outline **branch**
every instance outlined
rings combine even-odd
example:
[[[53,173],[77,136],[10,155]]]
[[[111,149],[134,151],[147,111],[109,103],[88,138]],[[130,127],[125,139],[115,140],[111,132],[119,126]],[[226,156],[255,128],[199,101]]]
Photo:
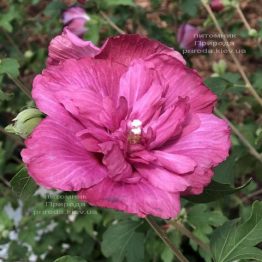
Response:
[[[166,234],[152,218],[148,217],[145,218],[145,219],[156,233],[162,240],[173,252],[177,258],[180,262],[189,262],[187,259],[181,252],[170,240]]]
[[[230,120],[225,117],[216,107],[215,110],[214,110],[217,115],[222,118],[227,122],[231,129],[239,139],[249,150],[250,154],[251,154],[261,162],[262,162],[262,155],[256,151],[256,150],[249,142],[241,133],[230,121]]]
[[[103,11],[98,12],[101,14],[101,15],[111,27],[115,29],[118,33],[122,34],[126,34],[125,31],[124,31],[115,24]]]
[[[206,10],[210,16],[216,28],[221,35],[222,38],[225,43],[230,55],[232,58],[235,64],[245,83],[245,86],[250,93],[256,99],[258,103],[262,106],[262,99],[258,94],[255,89],[252,85],[247,76],[244,70],[234,52],[227,43],[228,42],[214,14],[208,3],[207,4],[206,0],[201,0],[202,3]]]
[[[191,239],[199,245],[204,251],[209,252],[210,252],[210,248],[208,244],[205,243],[194,235],[191,231],[186,228],[181,222],[174,220],[171,223],[181,234],[186,236],[190,239]]]
[[[31,94],[31,93],[28,89],[19,79],[15,78],[10,75],[7,76],[17,85],[15,86],[17,86],[25,93],[28,98],[32,99]]]
[[[237,11],[239,15],[239,16],[243,22],[245,26],[249,33],[252,29],[246,19],[239,5],[240,4],[236,4],[235,6]]]
[[[250,194],[243,198],[242,197],[242,202],[245,202],[250,199],[261,194],[262,194],[262,188],[260,189],[259,189],[256,191]]]

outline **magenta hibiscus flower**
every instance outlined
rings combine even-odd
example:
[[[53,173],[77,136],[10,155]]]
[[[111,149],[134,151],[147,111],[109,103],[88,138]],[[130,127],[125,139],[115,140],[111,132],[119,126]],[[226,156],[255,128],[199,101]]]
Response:
[[[227,157],[230,145],[229,129],[226,123],[212,114],[216,97],[203,83],[199,75],[193,70],[185,66],[185,62],[180,54],[160,43],[138,35],[123,35],[109,38],[100,49],[87,42],[81,40],[67,30],[52,41],[49,48],[48,67],[34,79],[32,94],[38,108],[47,115],[26,141],[26,147],[22,152],[22,156],[33,179],[42,186],[65,191],[77,191],[80,199],[92,205],[120,210],[143,217],[150,214],[164,218],[176,217],[180,209],[180,195],[200,194],[213,176],[212,169]]]

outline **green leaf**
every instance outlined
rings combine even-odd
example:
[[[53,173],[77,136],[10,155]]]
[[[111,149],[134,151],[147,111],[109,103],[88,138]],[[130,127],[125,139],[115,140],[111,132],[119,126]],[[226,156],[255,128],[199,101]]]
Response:
[[[182,11],[192,17],[196,16],[198,9],[198,8],[200,4],[200,0],[185,0],[181,1],[181,7]]]
[[[133,1],[134,0],[107,0],[106,3],[107,6],[113,6],[122,5],[129,6],[133,6],[135,5]]]
[[[253,203],[251,215],[248,220],[239,224],[239,219],[227,222],[222,226],[215,230],[211,238],[211,248],[215,262],[227,262],[234,261],[242,259],[252,259],[256,260],[261,261],[262,255],[262,251],[255,247],[258,244],[262,242],[262,201],[257,201]]]
[[[199,195],[184,197],[188,200],[195,203],[206,203],[211,202],[224,197],[227,195],[237,192],[244,188],[250,183],[252,179],[249,179],[245,184],[239,187],[235,188],[234,188],[229,184],[225,184],[217,182],[213,180],[212,180],[210,184],[205,188],[203,193]]]
[[[224,79],[232,84],[237,84],[239,82],[240,76],[238,73],[234,73],[228,72],[224,74],[223,75],[223,79]]]
[[[23,225],[23,230],[19,232],[19,240],[20,242],[25,244],[26,243],[32,246],[32,247],[36,244],[35,237],[37,229],[35,224],[33,223],[28,223],[28,225]]]
[[[55,0],[53,1],[48,1],[50,2],[46,7],[43,12],[45,16],[54,17],[59,17],[60,14],[63,9],[67,7],[65,5],[62,1]]]
[[[161,258],[163,262],[172,262],[174,259],[174,255],[170,249],[171,248],[169,248],[165,246],[165,247],[161,255]]]
[[[0,75],[3,74],[7,74],[11,76],[12,77],[16,78],[19,74],[19,64],[17,60],[12,58],[7,58],[3,59],[0,59]]]
[[[91,19],[88,23],[88,30],[86,34],[85,35],[85,39],[92,42],[92,43],[97,44],[98,44],[100,36],[99,34],[100,30],[100,17],[95,15],[90,15]]]
[[[214,169],[215,173],[215,175],[213,178],[214,181],[224,184],[228,184],[233,185],[234,183],[234,179],[236,162],[241,152],[235,148],[233,148],[231,153],[229,157],[222,163],[219,165]]]
[[[102,247],[101,245],[103,254],[107,257],[112,257],[114,262],[119,262],[123,261],[126,256],[127,262],[135,262],[144,261],[144,235],[135,231],[141,224],[136,222],[127,220],[111,226],[107,229],[103,236]]]
[[[10,100],[13,96],[13,93],[6,93],[1,90],[0,91],[0,103],[2,101],[6,101]]]
[[[198,204],[190,208],[188,214],[187,218],[187,222],[190,224],[193,229],[192,233],[198,238],[202,240],[203,242],[208,244],[209,242],[209,235],[213,232],[213,228],[216,227],[221,226],[227,219],[220,210],[214,210],[206,204]],[[197,250],[197,243],[196,243],[192,240],[190,240],[190,244],[194,250]],[[205,258],[212,256],[210,254],[205,254]]]
[[[68,255],[61,257],[53,261],[56,262],[86,262],[88,261],[78,256],[71,256]]]
[[[18,172],[12,179],[10,182],[13,190],[18,196],[20,198],[24,200],[26,200],[32,196],[36,190],[37,189],[37,185],[36,184],[30,176],[28,175],[25,167],[22,167]]]
[[[211,233],[212,231],[212,226],[216,226],[216,227],[221,225],[226,221],[226,217],[224,216],[220,210],[210,210],[206,204],[198,204],[200,205],[195,205],[189,210],[188,214],[188,218],[187,218],[191,225],[194,225],[196,230],[201,232],[206,235]]]
[[[257,73],[256,71],[252,77],[253,83],[253,84],[256,89],[258,89],[262,90],[262,71],[257,71]]]
[[[93,236],[94,230],[94,226],[99,223],[102,219],[102,218],[100,214],[95,214],[97,215],[87,216],[78,216],[76,219],[74,224],[73,225],[74,230],[78,233],[80,233],[83,231],[84,231],[90,235]]]
[[[205,84],[216,94],[219,96],[222,96],[225,90],[228,86],[228,82],[222,78],[220,77],[210,77],[205,80]]]
[[[11,23],[16,19],[19,18],[19,14],[15,8],[14,4],[13,6],[11,6],[7,13],[0,13],[0,27],[2,27],[5,31],[9,32],[9,33],[13,31],[13,27]]]
[[[1,233],[5,230],[8,229],[8,230],[12,228],[13,224],[12,220],[9,217],[5,212],[6,211],[2,210],[0,212],[0,222],[1,220],[0,227],[0,235],[1,237]]]
[[[19,243],[15,241],[11,241],[8,250],[8,261],[28,261],[27,256],[27,251],[28,251],[27,247],[26,247]]]

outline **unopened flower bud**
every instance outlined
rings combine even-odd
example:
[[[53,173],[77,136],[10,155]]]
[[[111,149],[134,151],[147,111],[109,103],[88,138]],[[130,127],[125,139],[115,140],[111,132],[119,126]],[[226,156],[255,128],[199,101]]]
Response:
[[[255,29],[250,29],[248,33],[250,35],[248,36],[255,37],[257,36],[257,30]]]
[[[214,12],[218,12],[224,9],[224,5],[222,0],[211,0],[210,4],[211,8]]]
[[[14,123],[14,124],[9,125],[6,127],[6,131],[10,133],[14,133],[22,137],[23,138],[25,138],[31,134],[33,130],[39,123],[42,119],[42,113],[38,110],[33,108],[29,108],[21,112],[13,119]]]
[[[218,63],[214,63],[212,66],[212,68],[215,74],[220,76],[224,74],[226,70],[227,66],[226,62],[224,61],[226,60],[221,59]]]

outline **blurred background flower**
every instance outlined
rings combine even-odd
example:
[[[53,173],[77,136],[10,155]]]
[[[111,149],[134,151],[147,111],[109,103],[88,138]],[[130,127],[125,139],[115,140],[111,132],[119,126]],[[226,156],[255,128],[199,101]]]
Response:
[[[224,9],[224,5],[222,0],[212,0],[210,3],[211,8],[213,11],[218,12]]]
[[[200,30],[196,27],[192,25],[185,23],[179,26],[177,33],[177,40],[181,49],[187,49],[185,50],[195,49],[199,49],[203,47],[200,44],[199,36]]]
[[[68,29],[76,35],[81,37],[87,31],[86,24],[90,19],[90,17],[89,17],[84,9],[80,7],[71,7],[64,11],[64,12],[62,16],[62,20],[65,27],[66,25]]]

